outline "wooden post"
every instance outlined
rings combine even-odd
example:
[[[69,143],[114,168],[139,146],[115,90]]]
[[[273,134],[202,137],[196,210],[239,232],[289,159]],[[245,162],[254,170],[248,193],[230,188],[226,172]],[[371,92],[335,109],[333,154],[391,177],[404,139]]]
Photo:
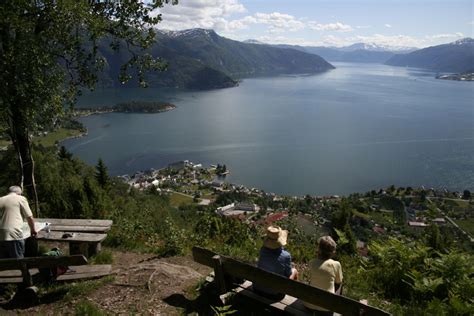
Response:
[[[215,277],[215,281],[219,292],[222,294],[227,292],[227,288],[225,278],[221,257],[218,255],[216,255],[212,257],[214,269]]]
[[[101,244],[100,242],[98,243],[90,243],[88,247],[88,255],[90,256],[94,256],[98,254],[101,250]]]
[[[89,252],[89,246],[87,243],[83,242],[75,242],[71,241],[70,243],[69,241],[69,254],[72,255],[79,255],[77,254],[83,255],[87,258],[89,258],[90,257]]]
[[[38,252],[38,242],[36,238],[34,237],[30,237],[25,239],[25,257],[35,257],[39,255]]]
[[[22,274],[23,282],[24,287],[31,287],[33,284],[32,278],[30,273],[29,272],[28,265],[25,263],[21,263],[21,270]]]

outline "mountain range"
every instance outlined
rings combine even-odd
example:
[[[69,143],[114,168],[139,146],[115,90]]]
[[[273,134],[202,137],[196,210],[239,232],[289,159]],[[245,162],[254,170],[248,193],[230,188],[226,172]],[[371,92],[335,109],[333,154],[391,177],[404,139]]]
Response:
[[[331,62],[352,62],[375,63],[383,63],[388,65],[423,68],[439,72],[474,73],[474,40],[471,38],[465,38],[451,43],[419,49],[408,47],[400,47],[386,46],[370,43],[358,43],[344,47],[320,47],[288,45],[274,45],[278,47],[296,49],[301,51],[318,55]],[[268,45],[254,40],[250,40],[246,42],[251,42],[257,44]]]
[[[385,46],[372,43],[356,43],[349,46],[341,47],[306,46],[290,45],[275,45],[273,46],[284,48],[296,49],[304,52],[318,55],[331,62],[350,62],[373,63],[384,63],[396,54],[399,53],[408,53],[416,50],[416,48],[406,47],[397,47]],[[257,42],[253,40],[252,42]]]
[[[159,87],[170,87],[201,90],[235,86],[238,79],[254,76],[288,74],[303,74],[323,72],[335,68],[320,56],[294,49],[286,49],[265,45],[257,45],[231,40],[217,35],[213,30],[199,29],[191,29],[183,31],[158,31],[155,44],[148,50],[152,55],[162,57],[168,64],[168,69],[164,72],[151,73],[146,77],[150,86]],[[106,45],[102,45],[101,52],[107,61],[107,69],[101,81],[104,85],[121,85],[118,81],[111,78],[117,78],[121,66],[130,56],[123,50],[116,52],[112,50]]]
[[[412,52],[408,54],[392,56],[385,64],[396,66],[415,67],[428,69],[439,72],[450,72],[461,73],[474,72],[474,39],[470,38],[465,38],[451,43],[429,47]]]
[[[371,43],[358,43],[344,47],[327,47],[284,45],[272,45],[253,40],[241,42],[221,37],[212,30],[202,29],[191,29],[182,31],[157,31],[156,42],[148,51],[154,56],[158,56],[168,63],[167,72],[150,72],[147,76],[147,83],[153,87],[167,87],[202,90],[231,87],[237,85],[239,79],[256,76],[288,74],[308,74],[326,71],[334,68],[328,61],[335,62],[385,63],[389,65],[424,68],[439,72],[454,72],[465,73],[474,71],[474,40],[469,38],[450,43],[417,50],[413,48],[384,46]],[[100,78],[100,85],[105,86],[122,86],[118,79],[121,65],[129,59],[131,55],[125,50],[113,51],[106,41],[100,47],[100,52],[106,58],[107,64],[104,74]],[[125,86],[134,86],[137,82],[129,82]]]

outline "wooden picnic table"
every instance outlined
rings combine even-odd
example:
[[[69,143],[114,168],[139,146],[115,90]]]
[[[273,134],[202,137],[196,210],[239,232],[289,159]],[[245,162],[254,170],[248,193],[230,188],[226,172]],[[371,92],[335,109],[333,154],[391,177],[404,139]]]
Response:
[[[83,219],[65,219],[43,218],[35,219],[36,225],[41,228],[38,232],[37,239],[45,241],[68,242],[69,246],[69,251],[70,255],[77,254],[82,254],[87,257],[97,254],[101,249],[101,243],[107,237],[107,233],[111,228],[113,221],[109,220]],[[50,229],[48,233],[46,227]]]

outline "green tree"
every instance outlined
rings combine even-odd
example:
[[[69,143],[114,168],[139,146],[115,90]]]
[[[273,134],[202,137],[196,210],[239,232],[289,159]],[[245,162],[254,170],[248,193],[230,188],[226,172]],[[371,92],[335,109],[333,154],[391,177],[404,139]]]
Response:
[[[426,243],[427,245],[435,250],[441,250],[443,249],[442,240],[439,228],[439,226],[433,223],[425,229],[425,237]]]
[[[110,181],[108,173],[107,168],[105,165],[105,164],[101,158],[99,158],[98,163],[96,167],[96,172],[95,176],[99,185],[103,188],[106,188],[108,185]]]
[[[40,1],[18,0],[18,1],[0,1],[0,87],[0,117],[17,153],[20,169],[19,181],[24,187],[28,195],[38,201],[34,176],[34,163],[31,146],[31,135],[41,127],[54,125],[58,117],[63,114],[63,106],[67,104],[72,106],[82,87],[93,88],[98,78],[97,74],[105,65],[105,60],[98,52],[99,44],[106,42],[114,51],[126,46],[128,59],[121,68],[120,78],[124,83],[134,75],[142,86],[146,85],[144,77],[146,70],[164,70],[165,64],[158,58],[154,58],[144,50],[154,42],[155,36],[154,27],[161,19],[161,14],[155,15],[153,10],[169,2],[176,3],[176,0],[138,1],[80,1],[70,0],[58,1],[50,0]]]
[[[71,160],[73,155],[72,154],[72,153],[68,151],[65,147],[66,146],[61,146],[59,151],[58,153],[58,157],[62,160]]]
[[[471,197],[471,192],[469,190],[465,190],[464,189],[462,198],[466,200],[469,200]]]

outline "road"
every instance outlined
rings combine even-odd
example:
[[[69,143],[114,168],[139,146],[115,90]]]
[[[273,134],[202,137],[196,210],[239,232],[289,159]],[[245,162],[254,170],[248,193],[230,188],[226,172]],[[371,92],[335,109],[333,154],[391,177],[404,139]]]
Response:
[[[436,208],[443,216],[448,222],[461,232],[462,235],[466,236],[471,243],[474,243],[474,238],[468,233],[464,230],[452,219],[447,215],[446,215],[444,211],[443,211],[437,207]],[[430,200],[431,198],[431,197],[427,197],[427,199],[430,203],[434,203]],[[453,200],[455,199],[450,199]],[[464,199],[463,201],[465,201]]]

